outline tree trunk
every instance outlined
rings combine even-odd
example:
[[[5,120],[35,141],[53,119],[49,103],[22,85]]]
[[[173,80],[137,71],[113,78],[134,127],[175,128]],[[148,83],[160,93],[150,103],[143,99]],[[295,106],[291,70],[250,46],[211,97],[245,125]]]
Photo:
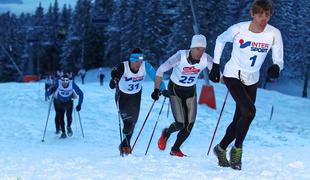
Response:
[[[308,81],[308,77],[310,68],[310,64],[308,64],[306,69],[304,83],[303,92],[302,97],[308,98],[307,97],[307,93]]]

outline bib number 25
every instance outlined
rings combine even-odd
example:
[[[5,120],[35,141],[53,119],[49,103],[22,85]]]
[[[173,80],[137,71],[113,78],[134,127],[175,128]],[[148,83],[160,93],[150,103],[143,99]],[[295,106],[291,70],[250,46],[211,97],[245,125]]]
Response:
[[[195,77],[193,76],[188,76],[190,77],[186,76],[181,76],[181,79],[178,81],[185,84],[189,84],[193,82],[195,79]]]

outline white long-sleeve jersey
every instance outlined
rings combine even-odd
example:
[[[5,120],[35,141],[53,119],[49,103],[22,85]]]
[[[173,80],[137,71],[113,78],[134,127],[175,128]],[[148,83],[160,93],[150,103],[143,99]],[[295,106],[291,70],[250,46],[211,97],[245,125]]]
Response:
[[[189,55],[190,51],[191,50],[180,50],[172,56],[165,62],[159,67],[156,73],[156,76],[163,77],[164,72],[165,72],[173,68],[173,71],[170,77],[171,81],[180,86],[184,86],[187,87],[195,85],[197,81],[197,79],[202,70],[208,67],[209,71],[212,67],[212,57],[204,52],[203,54],[199,62],[199,63],[194,64],[192,65],[188,63],[187,59]]]
[[[276,28],[268,24],[265,28],[263,32],[259,33],[254,33],[249,31],[250,21],[242,22],[231,26],[227,30],[217,37],[216,43],[214,51],[213,63],[220,64],[220,58],[226,42],[233,42],[233,48],[230,59],[225,66],[223,75],[226,77],[231,77],[239,79],[246,85],[251,85],[257,83],[259,79],[260,74],[259,73],[261,67],[269,50],[272,49],[272,55],[273,63],[278,65],[282,71],[283,67],[283,43],[280,31]]]

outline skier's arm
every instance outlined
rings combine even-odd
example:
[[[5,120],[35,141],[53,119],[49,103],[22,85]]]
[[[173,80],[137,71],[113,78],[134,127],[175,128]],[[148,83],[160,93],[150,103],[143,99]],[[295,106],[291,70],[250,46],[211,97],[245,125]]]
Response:
[[[156,72],[152,65],[147,62],[145,62],[145,65],[146,71],[149,77],[155,82],[156,78]],[[160,88],[159,88],[161,91],[166,89],[165,84],[166,83],[162,82],[160,84]]]
[[[51,86],[51,88],[49,88],[45,95],[47,97],[48,97],[56,91],[58,87],[58,81],[55,81],[54,85]]]
[[[209,71],[212,69],[214,59],[213,61],[213,59],[210,55],[206,53],[207,61],[207,67]]]
[[[73,82],[73,88],[76,93],[79,97],[78,105],[80,105],[81,106],[83,102],[84,95],[80,88],[77,86],[75,82]]]
[[[171,69],[179,64],[181,59],[181,55],[179,51],[172,56],[165,62],[160,66],[156,72],[155,85],[154,89],[159,89],[160,87],[161,81],[162,83],[162,79],[164,72],[165,72]]]
[[[239,32],[239,25],[237,24],[230,27],[224,32],[217,37],[215,46],[214,51],[214,55],[213,62],[216,64],[220,64],[220,60],[223,50],[225,46],[226,42],[233,42],[233,40],[238,32]]]
[[[122,76],[124,72],[124,63],[120,63],[120,64],[113,68],[111,72],[111,79],[115,79],[119,80]]]
[[[110,88],[113,89],[118,86],[118,82],[124,73],[124,63],[122,63],[118,65],[112,69],[111,74],[111,79],[109,85]]]
[[[280,69],[281,70],[282,70],[284,65],[283,56],[283,42],[282,38],[281,33],[277,28],[274,33],[274,41],[272,47],[272,55],[273,63],[278,65]]]

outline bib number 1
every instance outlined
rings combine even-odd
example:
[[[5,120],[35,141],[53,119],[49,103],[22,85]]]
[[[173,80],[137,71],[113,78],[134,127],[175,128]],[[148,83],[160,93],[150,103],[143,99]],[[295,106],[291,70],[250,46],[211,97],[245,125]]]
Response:
[[[255,55],[249,59],[252,60],[251,67],[253,67],[257,58],[257,55]]]

